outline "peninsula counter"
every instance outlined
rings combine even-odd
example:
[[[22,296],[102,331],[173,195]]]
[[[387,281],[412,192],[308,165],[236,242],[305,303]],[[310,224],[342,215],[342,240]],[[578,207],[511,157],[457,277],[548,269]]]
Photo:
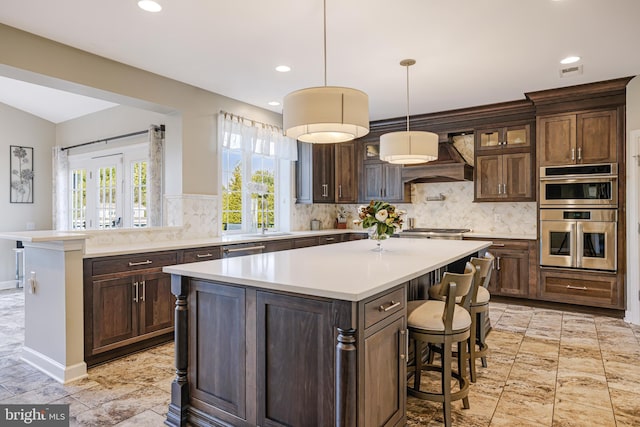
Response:
[[[172,274],[172,292],[176,297],[175,335],[177,376],[172,385],[172,398],[166,423],[173,426],[195,425],[274,426],[397,426],[405,424],[406,350],[407,346],[406,321],[407,284],[412,280],[487,248],[492,242],[419,239],[389,239],[383,242],[384,252],[373,252],[374,242],[365,240],[167,267],[162,271]]]

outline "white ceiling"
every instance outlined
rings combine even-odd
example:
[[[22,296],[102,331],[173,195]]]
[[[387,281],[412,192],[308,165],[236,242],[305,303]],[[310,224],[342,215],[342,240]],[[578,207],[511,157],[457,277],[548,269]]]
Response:
[[[327,84],[357,88],[369,94],[371,120],[403,116],[406,112],[406,73],[398,61],[413,57],[418,63],[410,69],[411,115],[519,99],[527,92],[640,74],[640,57],[637,53],[637,43],[640,38],[640,0],[327,0]],[[267,103],[273,100],[281,101],[288,92],[306,87],[323,85],[323,41],[322,0],[217,1],[209,0],[158,0],[164,7],[162,12],[153,14],[139,10],[136,0],[1,0],[0,22],[23,30],[267,109],[281,113],[281,107],[270,107]],[[568,55],[582,56],[583,76],[559,78],[559,60]],[[291,73],[277,73],[273,68],[281,63],[292,67]]]

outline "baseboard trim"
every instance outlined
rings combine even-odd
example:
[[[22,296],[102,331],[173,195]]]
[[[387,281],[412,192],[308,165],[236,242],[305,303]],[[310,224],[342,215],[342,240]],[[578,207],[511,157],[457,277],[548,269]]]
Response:
[[[62,384],[66,384],[87,377],[87,367],[85,362],[81,362],[74,365],[67,366],[63,365],[58,362],[39,352],[25,346],[22,350],[21,359],[30,365],[51,377]]]

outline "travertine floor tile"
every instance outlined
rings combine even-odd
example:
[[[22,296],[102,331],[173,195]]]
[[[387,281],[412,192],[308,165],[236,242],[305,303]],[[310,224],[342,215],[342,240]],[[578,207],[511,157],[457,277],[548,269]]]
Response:
[[[557,400],[554,408],[553,423],[553,427],[583,427],[587,426],[610,427],[616,427],[615,419],[611,410],[588,406],[573,402]]]
[[[610,397],[605,376],[576,371],[570,371],[558,370],[558,376],[556,388],[556,399],[559,401],[569,401],[574,403],[587,404],[590,406],[610,410],[612,410]]]

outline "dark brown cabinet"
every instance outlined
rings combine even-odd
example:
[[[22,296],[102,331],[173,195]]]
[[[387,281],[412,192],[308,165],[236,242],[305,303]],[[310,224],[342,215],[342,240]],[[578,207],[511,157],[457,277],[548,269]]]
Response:
[[[533,195],[532,184],[533,179],[531,153],[514,153],[512,154],[501,154],[476,156],[476,166],[474,170],[475,178],[475,201],[530,201],[534,199]]]
[[[220,248],[218,245],[213,247],[204,247],[200,248],[188,249],[182,251],[182,263],[188,263],[205,261],[218,259],[221,257]]]
[[[620,309],[624,309],[624,281],[620,280],[616,273],[602,272],[590,272],[562,269],[542,268],[540,272],[540,285],[538,297],[544,300],[597,307]]]
[[[410,186],[403,183],[402,178],[402,165],[388,163],[379,159],[379,142],[361,142],[361,147],[359,156],[361,165],[361,178],[359,192],[359,199],[362,203],[380,199],[390,202],[400,203],[410,201]]]
[[[495,262],[494,269],[489,286],[489,290],[491,294],[527,298],[530,296],[530,288],[531,268],[536,268],[530,261],[535,258],[535,244],[533,241],[517,240],[506,240],[490,239],[495,243],[487,250],[495,256]]]
[[[84,264],[85,278],[84,296],[85,316],[85,361],[90,365],[171,339],[173,330],[175,300],[171,292],[170,275],[161,272],[163,266],[177,264],[177,251],[128,255],[90,259],[86,259]]]
[[[336,144],[308,144],[298,142],[298,159],[296,167],[296,191],[297,203],[355,203],[357,199],[357,167],[355,143],[351,142]]]
[[[538,117],[538,154],[540,166],[546,166],[576,164],[613,163],[617,161],[617,110],[604,110],[570,114],[563,114]]]
[[[533,189],[532,159],[531,128],[529,124],[475,130],[475,166],[474,170],[475,194],[474,200],[478,202],[511,201],[530,201],[535,200]]]

